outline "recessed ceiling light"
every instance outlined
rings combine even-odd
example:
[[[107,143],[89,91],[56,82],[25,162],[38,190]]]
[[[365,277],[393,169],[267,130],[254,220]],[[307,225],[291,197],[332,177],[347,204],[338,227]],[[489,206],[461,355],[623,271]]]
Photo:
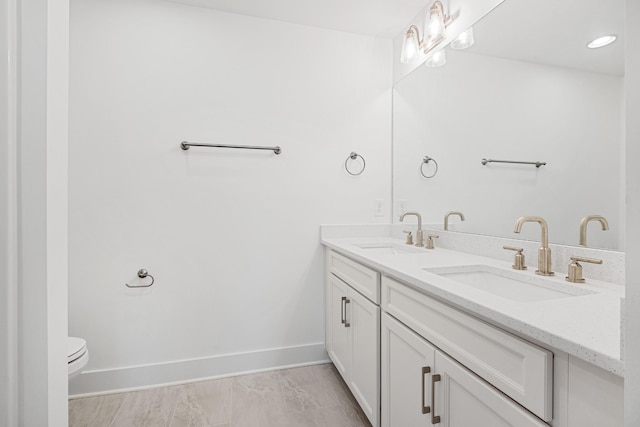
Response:
[[[590,42],[587,46],[589,48],[593,49],[603,47],[612,43],[616,40],[617,37],[613,35],[608,35],[606,36],[600,37]]]

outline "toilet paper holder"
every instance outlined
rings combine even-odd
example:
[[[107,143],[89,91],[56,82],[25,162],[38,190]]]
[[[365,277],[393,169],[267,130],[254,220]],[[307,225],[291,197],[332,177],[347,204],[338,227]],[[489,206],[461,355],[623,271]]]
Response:
[[[153,285],[155,280],[153,276],[149,274],[147,270],[143,268],[143,269],[138,270],[137,275],[139,278],[143,279],[149,277],[151,278],[151,282],[147,285],[130,285],[127,283],[125,283],[126,286],[130,288],[145,288],[149,287]]]

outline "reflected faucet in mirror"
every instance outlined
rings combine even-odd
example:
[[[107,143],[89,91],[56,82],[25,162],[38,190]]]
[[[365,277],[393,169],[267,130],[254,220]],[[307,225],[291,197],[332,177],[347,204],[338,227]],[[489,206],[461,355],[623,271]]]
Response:
[[[548,245],[548,227],[547,223],[543,218],[535,216],[527,216],[525,217],[521,217],[517,220],[514,231],[516,233],[520,233],[522,226],[525,222],[536,222],[540,224],[541,228],[541,246],[538,251],[538,270],[535,271],[536,274],[546,276],[551,276],[555,274],[551,270],[551,251]]]
[[[448,231],[449,219],[450,215],[456,215],[460,217],[461,221],[465,221],[465,218],[463,213],[458,211],[450,211],[445,214],[444,221],[444,231]]]
[[[416,236],[416,241],[415,246],[419,246],[420,247],[424,246],[423,241],[422,219],[420,213],[415,211],[408,211],[402,213],[399,219],[402,223],[405,217],[405,216],[410,215],[416,216],[418,221]]]
[[[580,229],[579,246],[587,246],[587,226],[590,221],[600,221],[601,225],[603,231],[609,230],[609,226],[607,220],[603,216],[599,215],[590,215],[582,218],[580,225]]]

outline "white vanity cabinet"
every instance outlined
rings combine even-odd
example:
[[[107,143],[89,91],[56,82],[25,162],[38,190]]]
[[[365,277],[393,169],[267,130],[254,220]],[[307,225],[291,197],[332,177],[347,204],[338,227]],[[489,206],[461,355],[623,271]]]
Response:
[[[326,248],[326,348],[330,357],[374,427],[414,427],[435,424],[450,427],[485,427],[503,426],[526,427],[621,427],[623,423],[623,378],[561,351],[553,352],[483,320],[405,283],[401,282]]]
[[[447,354],[544,421],[552,421],[553,377],[553,353],[492,326],[432,298],[388,277],[382,277],[382,307],[384,312],[394,317],[443,352]]]
[[[574,357],[570,356],[568,360],[567,390],[566,394],[559,389],[555,389],[556,393],[567,397],[566,411],[568,420],[566,426],[571,427],[586,427],[591,426],[622,427],[624,423],[624,382],[622,378]]]
[[[421,427],[431,424],[454,427],[487,426],[542,427],[547,425],[464,367],[392,317],[385,313],[382,316],[382,371],[381,375],[382,407],[381,426],[386,427]]]
[[[326,346],[327,352],[373,426],[379,426],[380,390],[379,386],[380,322],[380,309],[378,303],[379,296],[380,274],[331,251],[327,251],[326,293]],[[359,290],[363,290],[371,299],[364,296]]]

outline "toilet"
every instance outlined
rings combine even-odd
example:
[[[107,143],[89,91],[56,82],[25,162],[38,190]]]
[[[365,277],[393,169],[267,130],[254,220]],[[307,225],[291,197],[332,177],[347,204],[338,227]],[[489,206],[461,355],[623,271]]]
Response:
[[[68,375],[70,379],[78,375],[84,368],[87,365],[89,357],[88,351],[85,340],[77,337],[68,337]]]

